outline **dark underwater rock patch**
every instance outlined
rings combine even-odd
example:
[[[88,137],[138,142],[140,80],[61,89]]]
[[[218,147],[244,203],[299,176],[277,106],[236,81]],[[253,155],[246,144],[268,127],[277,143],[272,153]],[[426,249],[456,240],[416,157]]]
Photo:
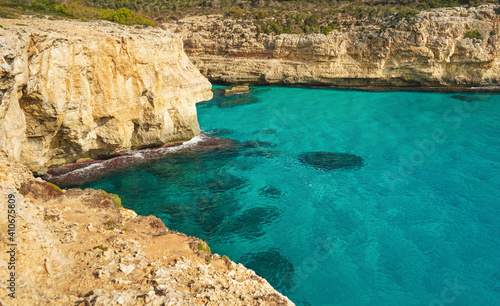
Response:
[[[209,135],[214,136],[220,137],[222,136],[226,136],[230,135],[234,133],[234,131],[230,129],[221,128],[219,129],[214,129],[207,132]]]
[[[294,285],[294,280],[295,268],[291,261],[281,254],[278,249],[272,248],[265,251],[254,253],[250,253],[242,258],[241,262],[244,266],[253,270],[260,276],[264,278],[276,289],[281,292],[285,292],[291,289]]]
[[[235,176],[231,174],[220,173],[215,176],[211,179],[207,181],[207,188],[213,192],[217,193],[240,189],[248,185],[248,180],[241,178]]]
[[[194,212],[195,221],[203,230],[207,237],[213,237],[220,231],[223,225],[233,219],[233,214],[239,210],[240,206],[236,198],[226,193],[225,194],[209,195],[205,195],[198,197],[196,205],[197,209],[195,213]]]
[[[298,160],[303,163],[312,166],[317,170],[326,170],[349,169],[355,170],[364,166],[364,162],[363,158],[353,154],[346,153],[342,153],[326,152],[321,151],[319,152],[309,152],[303,153],[298,156]]]
[[[248,141],[246,141],[241,143],[240,146],[245,149],[252,149],[257,148],[255,149],[262,148],[272,148],[276,147],[276,144],[273,143],[268,141],[252,140]]]
[[[274,151],[260,150],[255,150],[251,151],[248,151],[242,154],[247,157],[259,157],[270,158],[275,157],[279,154],[278,153]]]
[[[258,130],[253,133],[256,134],[265,134],[270,135],[275,134],[277,133],[277,129],[261,129],[263,130]]]
[[[455,96],[451,96],[451,98],[466,102],[486,101],[490,99],[488,97],[472,95],[453,95]]]
[[[219,102],[218,105],[220,108],[233,107],[246,105],[258,103],[261,102],[257,98],[251,95],[247,96],[238,98],[234,98]]]
[[[278,188],[271,186],[267,186],[260,189],[259,190],[259,194],[262,195],[272,198],[279,198],[282,194],[282,193]]]
[[[264,227],[267,224],[273,223],[278,218],[281,213],[278,208],[272,207],[255,207],[245,211],[233,220],[232,224],[230,227],[230,232],[235,233],[242,237],[249,239],[260,237],[265,234]]]

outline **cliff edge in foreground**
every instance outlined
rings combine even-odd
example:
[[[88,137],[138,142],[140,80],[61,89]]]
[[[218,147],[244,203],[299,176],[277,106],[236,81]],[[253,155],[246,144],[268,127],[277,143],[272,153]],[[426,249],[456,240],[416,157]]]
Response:
[[[254,22],[243,20],[225,20],[220,16],[189,17],[178,22],[164,25],[185,36],[184,45],[186,52],[195,65],[213,82],[261,84],[287,84],[353,86],[401,86],[424,87],[433,86],[446,87],[495,86],[500,85],[500,14],[500,6],[490,4],[477,7],[442,8],[424,11],[413,17],[398,19],[394,16],[387,19],[373,19],[359,20],[349,28],[333,31],[327,35],[321,34],[270,34],[258,33]]]
[[[272,288],[269,283],[241,265],[211,253],[206,244],[201,240],[168,230],[160,219],[150,216],[137,216],[130,211],[116,209],[115,197],[100,190],[84,189],[70,189],[63,192],[40,179],[35,180],[27,168],[17,163],[0,150],[0,247],[2,251],[0,258],[0,305],[9,305],[293,305],[293,303]],[[15,212],[14,227],[7,216],[9,202]],[[6,288],[12,272],[16,273],[13,282],[15,289]],[[11,236],[6,233],[8,228],[15,228],[15,235]],[[14,250],[13,255],[3,250]],[[7,295],[14,292],[15,299]],[[204,250],[198,250],[200,242]],[[15,269],[7,269],[14,264]]]
[[[132,149],[162,145],[173,142],[190,139],[199,133],[195,103],[212,98],[211,85],[192,64],[184,53],[181,39],[160,28],[135,28],[104,22],[54,21],[33,18],[18,20],[0,19],[0,146],[14,158],[28,166],[35,173],[42,174],[49,168],[76,162],[82,159],[98,157]]]

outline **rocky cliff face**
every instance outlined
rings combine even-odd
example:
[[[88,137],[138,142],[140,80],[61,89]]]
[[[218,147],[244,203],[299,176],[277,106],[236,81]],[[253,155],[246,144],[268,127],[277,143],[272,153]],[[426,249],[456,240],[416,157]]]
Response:
[[[256,28],[251,22],[224,20],[219,16],[201,17],[191,17],[174,24],[167,24],[172,30],[185,36],[184,44],[187,54],[204,75],[214,82],[266,84],[309,84],[351,86],[444,86],[448,87],[489,86],[500,84],[499,30],[498,25],[500,18],[497,14],[498,6],[484,5],[479,7],[466,7],[436,9],[422,12],[411,20],[371,20],[341,31],[334,31],[328,35],[318,34],[303,35],[293,34],[256,34]],[[467,38],[467,31],[477,31],[481,38]]]
[[[0,236],[0,277],[4,282],[0,289],[0,305],[241,305],[294,305],[291,301],[273,289],[268,282],[244,267],[216,254],[211,254],[205,242],[167,229],[161,220],[151,216],[138,216],[130,210],[117,209],[110,196],[101,190],[91,190],[70,189],[62,192],[40,179],[34,179],[29,170],[13,160],[0,150],[0,226],[2,230]],[[7,235],[9,220],[15,220],[15,236]],[[7,217],[8,210],[16,210],[8,213],[16,218]],[[11,255],[4,250],[15,249]],[[200,242],[205,250],[197,249]],[[13,292],[16,299],[9,297]]]
[[[161,29],[139,29],[102,22],[53,21],[37,19],[27,20],[0,20],[0,144],[11,156],[25,164],[35,173],[44,173],[48,168],[131,149],[154,146],[191,138],[199,133],[195,103],[212,98],[211,85],[191,63],[183,51],[181,39]]]

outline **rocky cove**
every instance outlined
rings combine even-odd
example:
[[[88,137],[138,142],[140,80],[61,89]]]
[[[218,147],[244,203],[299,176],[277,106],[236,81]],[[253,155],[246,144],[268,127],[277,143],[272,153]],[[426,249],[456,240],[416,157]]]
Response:
[[[397,87],[443,87],[495,86],[499,84],[497,6],[486,5],[478,7],[439,9],[419,13],[414,21],[394,20],[381,27],[369,24],[333,32],[328,35],[257,34],[252,22],[221,20],[219,16],[193,17],[165,25],[170,31],[154,28],[134,28],[103,22],[86,22],[30,18],[15,20],[0,19],[0,95],[0,148],[1,193],[4,200],[13,194],[17,200],[17,217],[18,303],[23,304],[86,304],[159,305],[163,303],[186,304],[256,304],[284,305],[293,303],[251,271],[211,252],[206,243],[196,238],[168,230],[158,218],[137,216],[117,205],[115,196],[100,190],[72,189],[62,191],[31,174],[41,175],[51,169],[76,163],[83,164],[97,158],[125,154],[130,150],[178,144],[199,134],[195,103],[211,99],[210,82],[228,83]],[[2,287],[2,304],[9,304],[6,288]],[[1,215],[0,227],[7,228],[5,208]],[[479,37],[465,37],[469,31],[478,31]],[[1,279],[8,279],[7,269],[2,269]],[[7,237],[2,231],[2,244],[6,245]],[[8,265],[2,256],[2,268]]]
[[[183,51],[181,39],[160,28],[140,29],[101,22],[56,21],[28,17],[18,20],[0,20],[0,94],[0,190],[2,205],[0,226],[2,250],[11,248],[14,255],[4,254],[0,259],[0,278],[11,281],[12,286],[0,286],[0,305],[159,305],[217,305],[222,304],[241,305],[294,305],[291,301],[272,288],[267,281],[241,265],[211,252],[209,246],[201,240],[167,229],[161,220],[152,216],[143,217],[123,208],[118,197],[101,190],[61,189],[33,175],[46,173],[47,169],[136,149],[180,143],[199,134],[195,103],[212,98],[211,85],[191,63]]]

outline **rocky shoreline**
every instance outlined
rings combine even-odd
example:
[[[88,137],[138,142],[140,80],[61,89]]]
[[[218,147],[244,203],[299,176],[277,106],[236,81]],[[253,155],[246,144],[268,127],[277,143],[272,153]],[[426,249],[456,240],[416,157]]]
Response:
[[[138,216],[131,211],[120,208],[114,197],[101,190],[82,189],[71,189],[63,191],[40,179],[35,179],[26,167],[16,162],[0,150],[0,191],[2,202],[0,221],[2,250],[7,250],[7,200],[11,194],[15,199],[16,213],[16,269],[15,300],[8,297],[9,289],[4,285],[0,286],[0,304],[6,305],[162,305],[171,303],[179,305],[294,305],[291,301],[273,289],[269,283],[241,265],[211,252],[207,244],[199,239],[167,229],[161,220],[152,216]],[[5,253],[0,259],[0,279],[9,280],[8,259]]]
[[[211,82],[226,84],[243,84],[316,85],[346,87],[417,88],[432,87],[445,89],[496,86],[500,85],[499,47],[499,5],[489,4],[476,7],[441,8],[424,11],[409,19],[366,20],[343,30],[335,30],[328,34],[270,34],[258,33],[254,23],[246,20],[229,20],[217,15],[189,17],[174,23],[164,24],[169,30],[184,36],[184,48],[190,59]]]

